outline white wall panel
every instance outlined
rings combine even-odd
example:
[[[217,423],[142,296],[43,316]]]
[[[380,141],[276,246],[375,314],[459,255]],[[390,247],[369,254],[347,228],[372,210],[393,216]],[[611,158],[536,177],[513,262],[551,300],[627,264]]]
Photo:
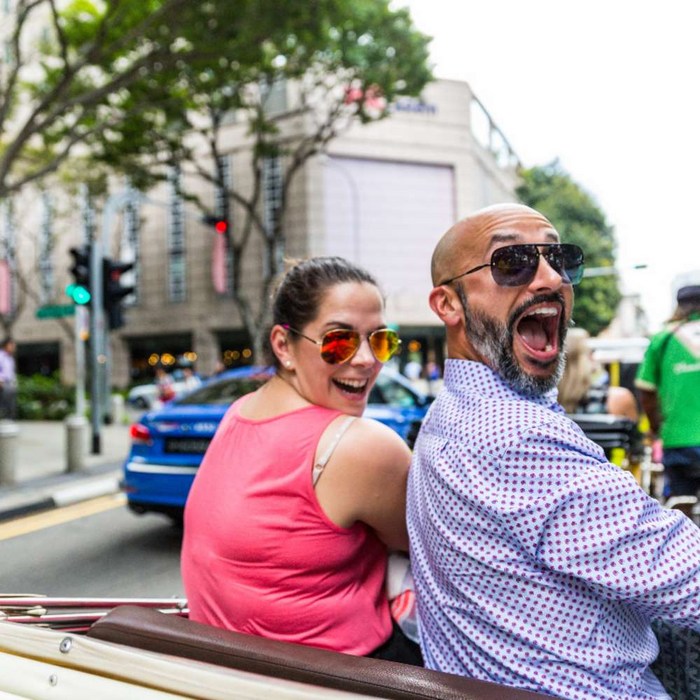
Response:
[[[455,189],[453,167],[337,157],[330,157],[324,163],[323,185],[324,189],[325,255],[340,255],[359,263],[375,274],[387,294],[389,321],[405,324],[435,324],[437,320],[428,307],[427,296],[431,288],[430,275],[430,258],[436,242],[455,221]]]

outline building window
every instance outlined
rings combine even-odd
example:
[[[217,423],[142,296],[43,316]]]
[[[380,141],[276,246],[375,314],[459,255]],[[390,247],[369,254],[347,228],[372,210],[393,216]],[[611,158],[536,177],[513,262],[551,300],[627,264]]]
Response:
[[[17,294],[15,249],[16,251],[16,232],[14,221],[12,204],[10,200],[0,201],[0,314],[10,315],[14,312]]]
[[[80,189],[80,196],[81,218],[83,233],[83,244],[88,245],[94,240],[96,228],[95,215],[95,210],[93,204],[92,198],[86,185],[82,185]]]
[[[218,216],[227,220],[229,228],[229,235],[223,236],[223,241],[214,241],[215,247],[221,245],[222,250],[215,250],[215,265],[223,264],[222,274],[224,282],[223,296],[231,296],[233,292],[232,266],[233,258],[233,253],[230,243],[230,233],[233,229],[233,211],[229,201],[228,193],[231,189],[232,183],[232,172],[230,156],[221,156],[220,161],[220,170],[223,182],[217,186],[215,197],[215,210]],[[217,258],[223,250],[223,261]]]
[[[52,256],[53,252],[53,210],[50,195],[46,192],[42,192],[42,215],[38,245],[39,296],[40,304],[47,304],[53,301],[54,295],[54,269]]]
[[[500,168],[514,168],[519,165],[519,161],[506,138],[493,121],[489,114],[477,98],[473,95],[470,105],[470,118],[471,132],[477,142],[484,148],[491,152]]]
[[[170,180],[170,194],[168,240],[168,299],[172,302],[184,302],[186,298],[185,228],[184,203],[180,190],[180,173],[178,169],[171,171]]]
[[[263,222],[268,236],[272,236],[279,219],[280,209],[282,201],[282,171],[280,158],[278,156],[265,158],[263,162],[262,178],[263,192]],[[265,259],[264,266],[265,264],[264,274],[269,274],[268,261]],[[282,260],[277,262],[281,264]]]
[[[266,116],[271,117],[279,115],[288,111],[287,89],[287,81],[283,78],[277,78],[270,84],[264,81],[260,85],[260,92],[263,108]]]
[[[139,301],[140,269],[140,210],[138,193],[130,188],[130,196],[125,208],[123,222],[123,228],[119,256],[121,262],[134,264],[134,268],[122,274],[121,281],[124,287],[133,286],[134,291],[124,299],[124,306],[135,306]]]

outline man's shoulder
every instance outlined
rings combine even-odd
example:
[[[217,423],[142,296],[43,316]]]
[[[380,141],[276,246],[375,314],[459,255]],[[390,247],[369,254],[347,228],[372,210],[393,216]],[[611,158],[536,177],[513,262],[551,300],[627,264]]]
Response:
[[[546,402],[506,396],[486,396],[475,394],[455,395],[447,392],[437,397],[426,422],[428,428],[448,439],[466,440],[471,443],[481,443],[492,450],[505,448],[514,442],[523,439],[531,434],[556,435],[578,431],[574,424],[563,412],[559,412]]]

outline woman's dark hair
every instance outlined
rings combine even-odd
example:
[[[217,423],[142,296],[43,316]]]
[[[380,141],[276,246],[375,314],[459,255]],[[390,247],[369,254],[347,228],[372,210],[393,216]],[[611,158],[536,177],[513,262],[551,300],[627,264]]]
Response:
[[[292,265],[282,277],[273,294],[272,309],[272,325],[288,325],[293,328],[301,329],[316,318],[320,306],[327,290],[335,285],[349,282],[368,283],[380,288],[372,275],[362,268],[341,257],[331,256],[327,257],[316,257],[301,261],[292,261]],[[268,332],[264,348],[267,360],[277,366],[279,362],[271,349]]]

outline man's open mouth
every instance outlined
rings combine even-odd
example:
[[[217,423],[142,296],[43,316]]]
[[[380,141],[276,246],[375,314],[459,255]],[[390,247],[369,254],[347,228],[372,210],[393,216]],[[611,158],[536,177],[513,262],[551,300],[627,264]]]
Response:
[[[562,308],[560,304],[551,302],[538,305],[527,310],[515,324],[516,333],[528,353],[532,358],[541,362],[550,362],[559,355],[559,337]]]

